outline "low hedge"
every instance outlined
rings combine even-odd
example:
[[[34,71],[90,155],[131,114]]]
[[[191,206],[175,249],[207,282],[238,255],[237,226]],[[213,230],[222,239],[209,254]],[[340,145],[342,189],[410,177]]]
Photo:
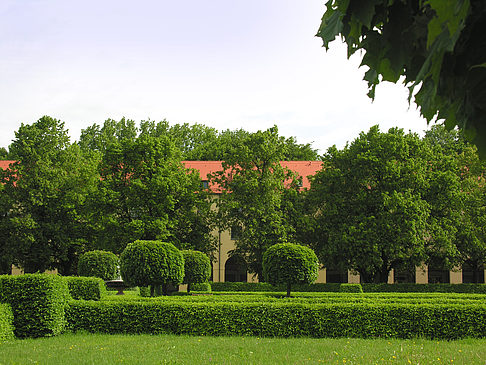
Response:
[[[486,294],[486,284],[420,284],[408,283],[386,284],[364,283],[362,285],[364,292],[403,292],[426,293],[467,293]]]
[[[486,305],[438,305],[428,304],[422,305],[396,304],[349,304],[259,303],[214,302],[184,303],[148,301],[144,302],[115,302],[71,301],[66,310],[69,326],[74,332],[79,330],[106,333],[144,333],[157,334],[161,333],[222,336],[233,335],[280,337],[362,337],[410,338],[419,337],[438,339],[455,339],[467,337],[486,337]]]
[[[7,303],[11,305],[14,317],[15,336],[20,337],[38,337],[55,335],[60,333],[64,330],[66,322],[64,309],[69,298],[69,292],[66,279],[56,275],[36,274],[26,274],[24,275],[14,276],[4,275],[0,276],[0,302]]]
[[[363,293],[363,290],[361,284],[357,283],[344,283],[340,285],[340,292],[351,293]]]
[[[64,277],[67,282],[70,295],[73,299],[84,300],[100,300],[106,293],[106,287],[105,283],[101,278],[93,277]]]
[[[265,282],[259,283],[237,282],[210,282],[212,291],[219,292],[228,292],[232,291],[239,292],[265,292],[286,291],[286,285],[280,285],[274,286]],[[338,283],[317,283],[313,284],[298,284],[292,285],[292,292],[339,292],[340,284]]]
[[[6,303],[0,303],[0,342],[10,339],[14,338],[13,315],[12,309],[10,305]]]
[[[395,292],[402,293],[406,292],[429,293],[467,293],[486,294],[486,284],[425,284],[403,283],[392,284],[370,283],[362,283],[363,292]],[[225,282],[211,282],[212,291],[217,292],[223,291],[226,292],[232,291],[247,292],[284,291],[286,290],[284,286],[273,286],[267,283]],[[339,292],[341,283],[315,283],[306,285],[296,285],[292,287],[294,292]]]

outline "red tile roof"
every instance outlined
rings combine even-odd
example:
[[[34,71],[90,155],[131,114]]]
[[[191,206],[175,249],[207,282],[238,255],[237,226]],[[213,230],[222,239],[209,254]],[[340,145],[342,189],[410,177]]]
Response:
[[[293,171],[303,178],[303,188],[310,188],[310,183],[307,177],[314,175],[317,171],[321,169],[322,165],[322,161],[281,161],[281,165],[288,168]],[[222,161],[182,161],[186,168],[190,168],[198,170],[202,180],[208,180],[208,174],[218,171],[222,170]],[[219,192],[217,188],[211,187],[212,192]]]
[[[11,160],[0,160],[0,168],[5,170],[6,169],[8,168],[10,164],[15,162],[17,161]]]

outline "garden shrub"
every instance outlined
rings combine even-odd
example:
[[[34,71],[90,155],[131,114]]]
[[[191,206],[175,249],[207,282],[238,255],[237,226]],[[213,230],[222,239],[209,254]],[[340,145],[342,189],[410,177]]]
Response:
[[[210,261],[208,256],[203,253],[199,251],[191,250],[181,250],[184,260],[184,276],[183,283],[187,285],[187,292],[190,292],[193,284],[198,283],[204,283],[208,281],[210,277],[211,273],[211,266]]]
[[[13,315],[12,309],[9,303],[0,303],[0,343],[5,340],[14,338]]]
[[[157,334],[162,333],[222,336],[232,335],[280,337],[360,337],[411,338],[420,337],[438,339],[456,339],[468,337],[486,337],[486,304],[466,305],[453,305],[382,303],[373,304],[365,303],[319,303],[309,304],[298,302],[213,302],[203,301],[199,302],[167,301],[152,300],[139,302],[117,301],[110,302],[78,301],[71,301],[66,311],[71,329],[105,333],[146,333]]]
[[[309,284],[313,282],[317,279],[319,267],[318,259],[313,250],[305,246],[289,243],[280,243],[274,245],[267,249],[263,256],[263,275],[266,281],[273,285],[282,284],[286,285],[287,296],[290,296],[291,284]]]
[[[364,292],[410,292],[431,293],[435,292],[450,293],[469,293],[486,294],[486,284],[448,284],[444,283],[426,284],[404,283],[389,284],[381,283],[363,283],[362,285]]]
[[[283,285],[275,285],[275,286],[265,282],[256,283],[248,282],[211,282],[212,291],[217,292],[266,292],[285,291],[286,287]],[[298,284],[292,285],[293,290],[299,292],[339,292],[340,283],[315,283],[313,284]]]
[[[139,240],[129,244],[121,254],[120,267],[121,275],[123,279],[128,285],[137,286],[151,286],[151,296],[154,295],[156,286],[162,286],[164,294],[168,294],[168,287],[172,285],[176,286],[180,284],[184,277],[184,260],[182,254],[173,244],[160,241],[149,241]]]
[[[118,271],[119,259],[114,253],[106,251],[95,250],[87,252],[80,256],[78,263],[78,275],[89,277],[97,277],[107,281],[116,279],[118,276]]]
[[[102,278],[92,277],[65,277],[67,282],[70,295],[73,299],[86,300],[100,300],[106,293],[106,287],[105,283]]]
[[[363,293],[363,289],[360,283],[342,283],[340,286],[340,292],[355,293]]]
[[[65,316],[64,312],[65,306],[70,297],[67,282],[64,278],[56,275],[36,274],[27,274],[16,276],[0,276],[0,302],[8,303],[11,305],[14,316],[14,321],[15,335],[18,337],[35,337],[50,336],[58,334],[64,330],[65,324]]]
[[[195,291],[211,292],[211,285],[210,283],[206,281],[207,282],[198,283],[194,283],[192,286],[192,290]],[[189,290],[188,291],[189,293]]]

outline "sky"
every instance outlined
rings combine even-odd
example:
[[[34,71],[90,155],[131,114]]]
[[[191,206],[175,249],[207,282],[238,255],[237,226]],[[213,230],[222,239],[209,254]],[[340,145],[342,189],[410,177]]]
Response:
[[[362,79],[367,68],[359,68],[361,55],[354,55],[348,61],[345,47],[338,38],[332,43],[328,52],[322,46],[322,39],[315,37],[325,8],[325,0],[184,0],[129,0],[0,0],[0,147],[8,147],[21,124],[32,124],[44,114],[62,120],[73,140],[78,140],[81,130],[95,123],[102,125],[106,119],[166,120],[170,123],[201,123],[221,130],[242,128],[251,131],[263,130],[277,124],[281,136],[295,136],[299,143],[310,143],[323,154],[332,144],[341,147],[377,123],[383,131],[395,126],[421,134],[428,126],[414,106],[407,103],[408,91],[404,86],[387,83],[378,86],[374,103],[366,96],[368,86]]]

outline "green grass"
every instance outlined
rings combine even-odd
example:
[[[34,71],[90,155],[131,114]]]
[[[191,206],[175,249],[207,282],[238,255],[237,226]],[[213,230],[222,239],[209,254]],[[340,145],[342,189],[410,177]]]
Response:
[[[167,335],[119,335],[81,334],[77,333],[50,338],[15,340],[0,343],[0,364],[198,364],[392,364],[477,364],[484,365],[486,361],[486,339],[468,339],[456,341],[434,341],[418,339],[413,340],[315,339],[302,338],[298,339],[259,338],[253,337],[198,337]]]

